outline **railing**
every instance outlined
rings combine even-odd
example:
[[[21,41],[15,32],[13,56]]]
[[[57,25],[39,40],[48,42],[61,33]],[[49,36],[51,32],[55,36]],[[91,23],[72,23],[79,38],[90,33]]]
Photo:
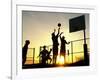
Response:
[[[35,60],[35,48],[28,48],[28,50],[27,57],[28,55],[26,62],[26,64],[34,64]]]
[[[71,41],[69,45],[66,45],[66,59],[67,63],[72,63],[77,61],[81,59],[84,59],[84,50],[83,46],[84,42],[84,39],[81,39],[77,40]],[[28,51],[28,55],[26,63],[27,64],[31,63],[29,64],[35,64],[40,62],[40,61],[39,57],[37,60],[36,58],[38,57],[34,54],[37,54],[35,52],[35,48],[29,48]],[[90,45],[89,41],[90,43],[89,38],[86,38],[86,40],[88,47],[88,52],[89,54]],[[46,48],[49,52],[50,48],[52,48],[52,45],[48,45],[47,47],[46,45]],[[43,46],[40,46],[40,50],[39,53],[42,49],[43,51]],[[59,46],[59,51],[58,56],[59,58],[60,50],[60,44]],[[51,59],[53,55],[53,54],[51,51]],[[68,52],[67,53],[67,51],[68,51]],[[33,57],[32,58],[32,56],[33,56]]]

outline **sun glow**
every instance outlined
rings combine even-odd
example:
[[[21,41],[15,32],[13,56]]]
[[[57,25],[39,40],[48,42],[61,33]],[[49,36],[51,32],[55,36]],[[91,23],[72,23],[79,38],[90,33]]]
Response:
[[[62,56],[58,56],[57,58],[57,62],[58,64],[63,65],[64,63],[64,57]]]

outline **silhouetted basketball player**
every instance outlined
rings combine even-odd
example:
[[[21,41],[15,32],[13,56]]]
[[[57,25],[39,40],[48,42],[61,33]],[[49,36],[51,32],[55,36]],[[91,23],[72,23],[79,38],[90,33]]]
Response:
[[[39,55],[41,58],[42,64],[46,64],[46,56],[48,55],[48,51],[46,50],[46,46],[43,46],[43,50],[41,51]]]
[[[27,52],[28,50],[28,45],[31,43],[29,42],[31,41],[27,40],[26,39],[24,47],[22,49],[22,64],[24,65],[26,61]]]
[[[58,44],[59,46],[58,39],[60,31],[60,28],[58,28],[58,32],[57,35],[55,34],[56,30],[54,28],[54,33],[53,31],[52,36],[53,48],[53,63],[56,64],[57,57],[58,53]]]
[[[60,34],[61,45],[60,50],[60,56],[63,56],[64,58],[64,62],[65,64],[65,60],[66,50],[66,44],[67,44],[71,43],[66,41],[64,36],[62,36],[62,38]]]
[[[52,56],[50,54],[52,50],[51,48],[46,57],[46,59],[47,63],[49,59],[50,60],[50,64],[52,60],[50,56]]]

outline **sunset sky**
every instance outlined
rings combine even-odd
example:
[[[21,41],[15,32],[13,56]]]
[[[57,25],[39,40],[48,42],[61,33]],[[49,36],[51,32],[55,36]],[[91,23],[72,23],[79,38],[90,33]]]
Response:
[[[22,40],[23,38],[22,47],[24,44],[25,40],[30,40],[30,44],[29,47],[31,48],[35,48],[36,53],[35,56],[38,56],[39,52],[39,47],[45,45],[52,45],[51,33],[54,31],[55,28],[57,32],[58,27],[57,25],[60,21],[61,25],[61,32],[64,32],[65,39],[68,41],[78,40],[79,39],[83,39],[83,31],[73,32],[74,33],[69,33],[69,19],[82,15],[83,15],[83,14],[77,13],[63,13],[57,12],[59,13],[53,12],[43,12],[27,11],[22,11],[22,26],[23,30],[22,34],[23,34]],[[85,16],[86,30],[86,37],[89,38],[89,14],[84,14]],[[82,45],[77,47],[79,51],[82,51],[82,47],[80,47],[84,45]],[[32,56],[31,54],[27,56]],[[84,42],[80,43],[83,44],[83,43]],[[60,41],[59,42],[60,44]],[[89,45],[89,42],[88,43]]]

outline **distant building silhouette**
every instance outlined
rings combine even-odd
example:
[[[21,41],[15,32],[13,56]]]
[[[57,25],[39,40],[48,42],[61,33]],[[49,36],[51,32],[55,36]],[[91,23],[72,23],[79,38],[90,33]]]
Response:
[[[24,65],[26,61],[27,54],[28,48],[28,44],[29,46],[30,42],[31,41],[27,40],[26,39],[24,47],[22,49],[22,64]]]

